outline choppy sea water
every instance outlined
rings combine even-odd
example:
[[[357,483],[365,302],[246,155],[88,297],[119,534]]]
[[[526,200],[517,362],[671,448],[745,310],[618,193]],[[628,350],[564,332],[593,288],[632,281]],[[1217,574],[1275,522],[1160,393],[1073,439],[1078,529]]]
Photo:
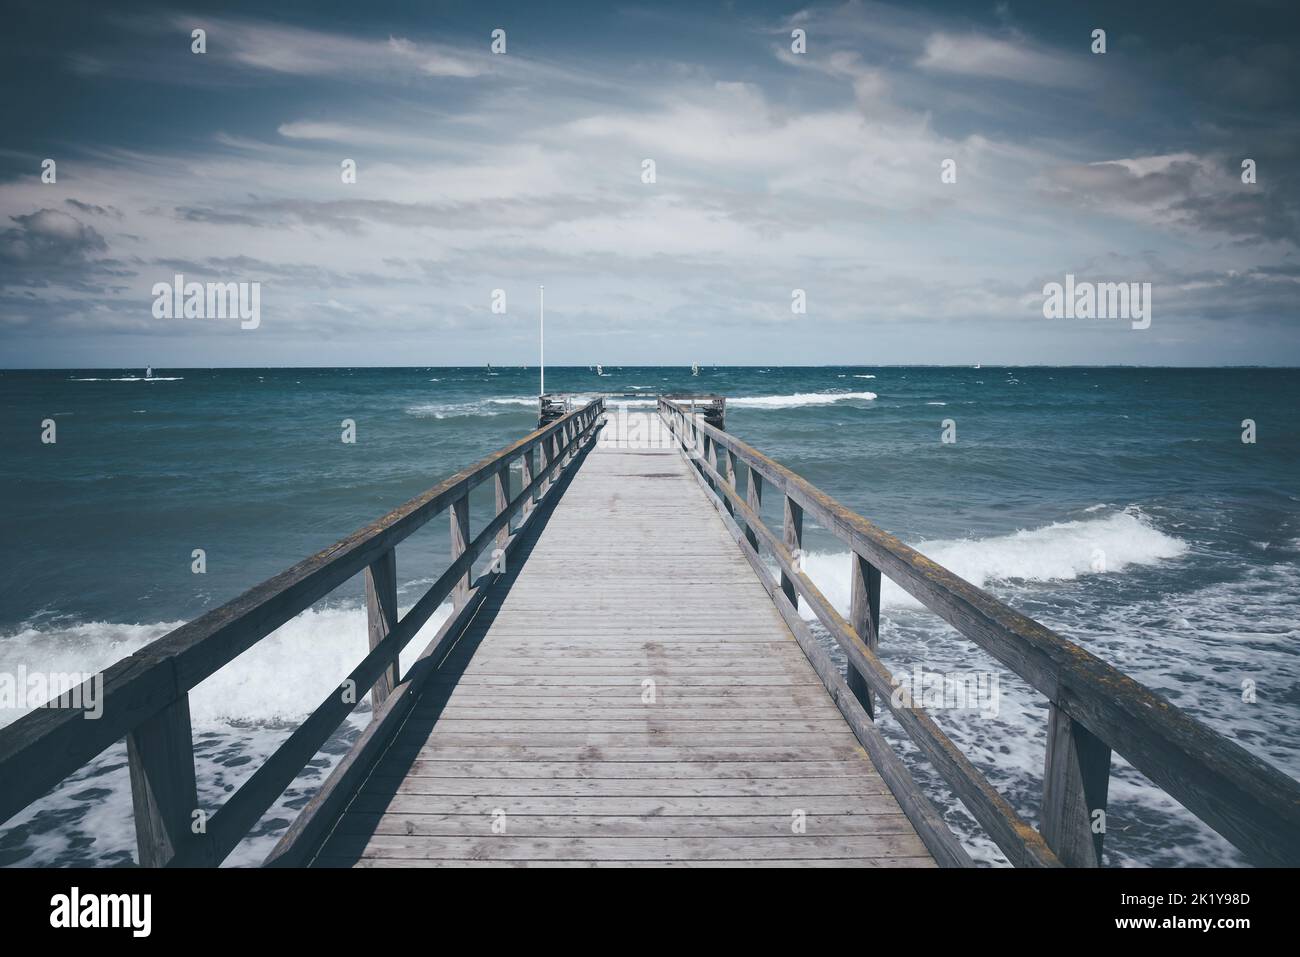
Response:
[[[1300,776],[1300,503],[1296,488],[1300,375],[1295,370],[829,367],[685,368],[547,369],[547,390],[653,395],[660,391],[713,391],[729,396],[727,428],[957,573],[1090,649],[1292,776]],[[0,376],[1,500],[0,671],[96,671],[332,542],[534,427],[536,369],[168,370],[3,372]],[[192,702],[201,801],[214,809],[353,667],[367,646],[359,583],[354,581],[195,689]],[[935,718],[1025,816],[1036,824],[1045,746],[1046,701],[900,591],[885,586],[881,653],[895,673],[997,674],[997,713],[945,708]],[[134,857],[124,746],[117,746],[0,829],[0,864],[124,864]],[[1116,757],[1106,839],[1108,864],[1241,864],[1237,853]],[[326,747],[229,862],[257,864],[364,724],[363,710]],[[397,550],[403,604],[410,604],[446,564],[446,522],[434,521]],[[997,864],[1002,858],[913,752],[890,718],[881,723],[979,860]],[[810,574],[840,607],[848,608],[848,554],[836,539],[810,526],[805,539]],[[475,530],[491,512],[489,489],[470,509]],[[343,419],[356,422],[356,445],[340,442]],[[44,419],[56,421],[57,443],[40,443]],[[206,552],[207,574],[191,573],[195,548]],[[1257,442],[1241,442],[1244,419],[1256,422]],[[24,713],[20,705],[0,709],[0,726]]]

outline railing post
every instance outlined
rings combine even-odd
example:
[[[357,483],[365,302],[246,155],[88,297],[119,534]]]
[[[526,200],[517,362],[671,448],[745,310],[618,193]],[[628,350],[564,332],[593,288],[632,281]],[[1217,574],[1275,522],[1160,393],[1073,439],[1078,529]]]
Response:
[[[375,648],[397,625],[398,617],[395,549],[389,548],[365,570],[365,586],[370,649]],[[386,668],[371,690],[372,714],[377,712],[380,706],[398,684],[398,664],[395,659]]]
[[[748,468],[748,477],[746,495],[746,503],[751,511],[761,520],[763,480],[761,474],[750,464]],[[755,532],[747,526],[745,530],[746,537],[753,549],[757,552],[759,548],[758,538]]]
[[[881,577],[880,571],[860,555],[851,552],[851,594],[850,625],[868,647],[875,651],[878,647]],[[846,680],[849,687],[862,705],[868,716],[874,719],[874,702],[869,686],[851,662],[846,665]]]
[[[1101,863],[1110,768],[1111,749],[1053,702],[1049,706],[1049,718],[1041,825],[1042,837],[1066,867],[1100,867]]]
[[[188,695],[183,694],[176,701],[141,723],[127,735],[128,763],[132,794],[139,863],[141,867],[160,867],[165,865],[184,847],[197,839],[193,827],[198,804]]]
[[[510,465],[507,461],[496,474],[494,480],[496,515],[499,516],[506,511],[509,505]],[[510,524],[508,520],[498,532],[496,538],[497,549],[505,550],[510,536]]]
[[[784,496],[783,529],[783,543],[792,556],[797,567],[802,565],[802,555],[803,509],[788,495]],[[793,607],[798,610],[798,593],[794,582],[783,569],[781,576],[781,587]]]
[[[548,472],[550,440],[548,436],[538,443],[538,475],[541,479],[537,495],[535,502],[547,493],[549,486]]]
[[[469,505],[468,492],[452,503],[448,511],[450,523],[451,545],[451,560],[454,562],[464,554],[470,541],[469,528]],[[468,597],[471,570],[467,569],[464,575],[456,581],[453,591],[453,606],[457,611],[464,605]]]
[[[724,448],[724,476],[733,491],[736,489],[736,456],[733,450],[729,448]],[[723,499],[724,504],[729,514],[734,517],[735,511],[734,505],[729,497],[724,496]]]
[[[535,461],[536,445],[526,451],[521,458],[522,468],[521,488],[527,488],[532,483],[535,473],[534,465]],[[539,496],[538,490],[534,489],[524,501],[523,512],[526,516],[533,509]]]

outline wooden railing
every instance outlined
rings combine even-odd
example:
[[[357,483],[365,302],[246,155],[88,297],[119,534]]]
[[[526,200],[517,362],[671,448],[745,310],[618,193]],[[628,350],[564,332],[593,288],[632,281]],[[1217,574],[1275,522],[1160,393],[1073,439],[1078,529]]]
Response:
[[[1259,865],[1300,865],[1300,784],[1081,647],[1008,606],[902,543],[744,442],[704,422],[680,404],[660,398],[659,411],[726,517],[744,530],[741,543],[784,618],[795,629],[806,627],[797,613],[801,597],[848,657],[848,685],[871,716],[874,692],[1012,864],[1019,866],[1098,866],[1100,862],[1112,749]],[[899,687],[877,655],[881,575],[889,578],[1049,699],[1046,760],[1039,830],[1032,829],[908,694],[894,695]],[[851,549],[851,608],[847,621],[802,570],[800,558],[805,513]],[[761,519],[762,496],[769,490],[783,496],[783,523],[779,537]],[[779,580],[759,560],[759,548],[765,548],[780,568]],[[738,465],[746,472],[744,496],[739,492]]]
[[[560,476],[593,441],[605,403],[599,398],[454,475],[375,522],[165,636],[107,669],[102,676],[102,716],[92,721],[73,708],[40,708],[0,730],[0,824],[118,741],[126,737],[140,865],[217,865],[229,854],[337,730],[369,688],[376,716],[393,714],[391,698],[405,690],[398,676],[398,654],[450,595],[455,610],[421,656],[421,662],[436,657],[452,643],[474,611],[485,590],[501,573],[495,564],[471,586],[474,561],[492,546],[507,554],[551,495]],[[197,796],[188,692],[199,683],[359,572],[365,572],[370,651],[343,682],[213,814],[200,810]],[[395,546],[446,509],[451,528],[451,564],[405,615],[398,619]],[[495,486],[495,515],[473,539],[469,533],[469,493],[488,479]],[[521,490],[510,496],[510,468],[522,461]],[[512,534],[510,522],[521,510],[526,516]]]

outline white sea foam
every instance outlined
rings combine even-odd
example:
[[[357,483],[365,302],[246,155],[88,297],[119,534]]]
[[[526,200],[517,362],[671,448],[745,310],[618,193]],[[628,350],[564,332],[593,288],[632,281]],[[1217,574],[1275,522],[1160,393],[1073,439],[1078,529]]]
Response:
[[[354,668],[366,652],[366,614],[363,606],[312,608],[291,620],[195,688],[190,695],[192,720],[197,728],[220,729],[238,725],[294,723],[309,714]],[[0,672],[15,672],[24,665],[28,673],[99,672],[180,626],[182,620],[142,624],[88,622],[27,626],[0,637]],[[402,655],[403,667],[409,663],[450,613],[450,605],[444,605],[411,643]],[[25,713],[25,708],[0,710],[0,725],[8,724]]]
[[[1039,582],[1069,580],[1093,574],[1122,572],[1130,566],[1148,565],[1183,555],[1189,548],[1185,542],[1158,529],[1139,510],[1131,508],[1102,517],[1064,522],[983,539],[923,541],[914,546],[919,552],[980,588],[1001,581]],[[805,553],[806,572],[839,609],[847,610],[849,603],[849,553]],[[919,602],[888,580],[882,584],[882,606],[920,608]]]
[[[875,379],[877,375],[869,374],[856,374],[852,377],[863,379]]]
[[[778,409],[830,405],[838,402],[851,400],[870,401],[878,397],[875,392],[847,392],[797,393],[788,395],[766,396],[741,396],[727,399],[727,404],[731,406],[757,408]]]
[[[441,419],[470,416],[493,416],[507,414],[518,414],[522,407],[535,408],[538,400],[534,397],[496,397],[486,399],[460,402],[425,403],[408,407],[404,410],[406,414],[421,418],[430,418]]]

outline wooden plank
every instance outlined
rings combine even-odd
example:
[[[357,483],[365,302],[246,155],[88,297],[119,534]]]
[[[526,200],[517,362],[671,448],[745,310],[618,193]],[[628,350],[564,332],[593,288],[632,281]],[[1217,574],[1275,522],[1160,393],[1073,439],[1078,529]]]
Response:
[[[158,867],[168,865],[178,853],[199,842],[194,831],[195,812],[199,810],[193,754],[192,729],[187,695],[182,695],[175,703],[141,722],[127,737],[127,747],[139,863],[143,867]]]
[[[793,814],[715,816],[709,817],[613,815],[526,815],[509,813],[505,820],[508,834],[514,837],[563,837],[581,834],[597,838],[614,837],[706,838],[711,837],[790,837]],[[492,835],[493,814],[356,814],[345,815],[335,833],[350,835],[360,834],[437,836]],[[910,833],[911,826],[905,815],[895,812],[880,813],[805,815],[803,823],[808,834],[827,836],[863,836]]]
[[[887,795],[889,791],[878,777],[862,774],[850,776],[769,778],[753,780],[661,777],[625,779],[611,778],[452,778],[409,775],[385,776],[377,770],[367,782],[367,791],[387,794],[514,798],[519,797],[780,797],[795,800],[831,796]]]
[[[1049,718],[1041,827],[1044,838],[1067,867],[1101,867],[1105,816],[1112,750],[1054,704],[1049,709]]]
[[[396,568],[396,555],[394,549],[390,549],[368,567],[365,574],[365,583],[369,646],[373,650],[397,627],[398,617]],[[376,711],[398,683],[398,666],[395,659],[384,671],[380,678],[371,689],[372,706]]]
[[[433,859],[458,860],[466,858],[516,860],[584,859],[610,861],[720,860],[759,858],[793,860],[873,857],[882,859],[923,856],[926,851],[914,834],[884,834],[853,836],[802,835],[789,837],[633,838],[538,837],[517,839],[508,833],[501,835],[446,837],[410,835],[335,835],[325,850],[334,854],[346,849],[371,859]]]
[[[783,527],[783,541],[786,548],[796,559],[802,571],[803,508],[788,495],[784,497]],[[781,588],[789,602],[798,609],[798,592],[794,582],[783,569],[781,580]]]
[[[469,499],[467,494],[452,503],[448,511],[450,528],[450,554],[453,562],[466,552],[470,537],[469,526]],[[470,573],[468,569],[463,576],[457,581],[452,593],[454,607],[458,609],[463,606],[468,596],[470,585]]]
[[[849,623],[870,649],[878,653],[881,579],[880,571],[859,555],[850,552],[849,560],[851,567],[851,606]],[[846,680],[849,688],[859,700],[868,716],[874,720],[875,712],[871,692],[866,680],[849,662],[846,666]]]
[[[801,809],[810,814],[899,813],[898,803],[888,793],[871,794],[806,796],[795,802],[788,796],[607,796],[593,795],[558,797],[518,796],[510,799],[510,813],[569,817],[604,816],[667,816],[712,817],[742,815],[781,815],[791,819],[794,810]],[[499,797],[415,794],[382,794],[367,789],[357,795],[348,812],[371,813],[490,814],[502,805]]]
[[[432,760],[392,754],[375,770],[376,775],[383,777],[402,775],[417,777],[496,779],[642,779],[662,777],[665,772],[657,761],[605,760],[597,762],[541,760]],[[836,777],[861,778],[866,773],[863,764],[856,753],[844,759],[800,762],[774,760],[673,762],[672,774],[678,779],[740,780]]]
[[[320,867],[393,868],[420,868],[448,866],[458,868],[490,869],[497,868],[623,868],[648,866],[671,869],[720,868],[732,869],[742,867],[779,868],[931,868],[936,866],[930,857],[854,858],[769,860],[673,860],[648,862],[640,861],[568,860],[493,860],[473,859],[437,860],[417,859],[401,860],[387,859],[383,860],[357,859],[352,854],[339,857],[321,857],[318,862]]]

